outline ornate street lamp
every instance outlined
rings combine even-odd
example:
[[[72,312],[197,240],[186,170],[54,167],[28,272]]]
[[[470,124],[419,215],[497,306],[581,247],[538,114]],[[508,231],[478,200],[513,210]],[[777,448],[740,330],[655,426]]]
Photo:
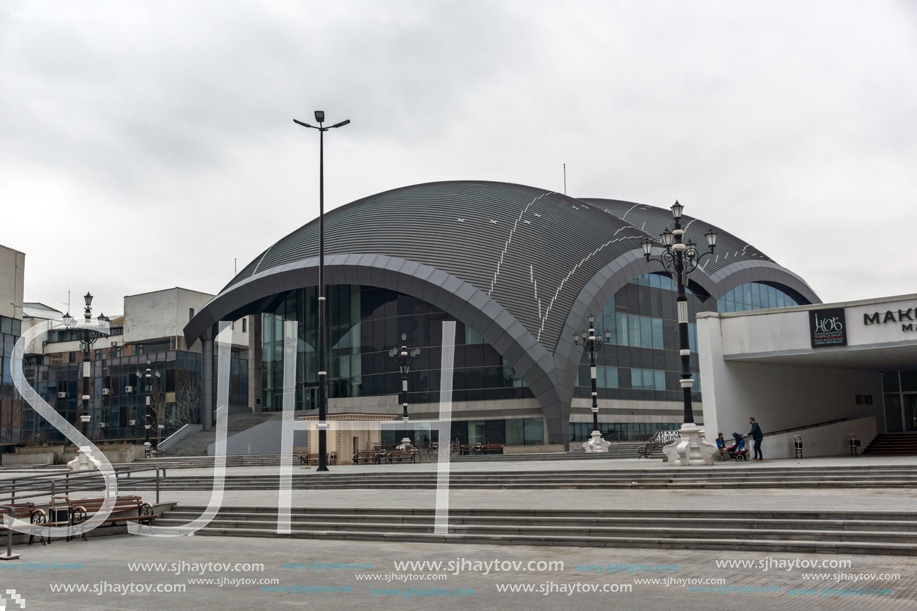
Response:
[[[403,422],[407,422],[409,418],[408,413],[408,376],[412,364],[414,360],[420,353],[420,348],[414,347],[409,349],[406,344],[407,337],[406,333],[402,333],[402,345],[400,349],[393,346],[389,352],[389,356],[395,359],[399,366],[400,371],[402,375],[402,388]],[[411,442],[410,438],[406,437],[401,442],[409,445]]]
[[[82,374],[83,391],[78,412],[81,434],[85,429],[85,425],[90,422],[91,356],[92,347],[99,338],[110,335],[110,319],[100,312],[95,325],[92,321],[92,305],[93,296],[88,291],[84,298],[85,305],[84,310],[84,321],[79,323],[67,312],[63,318],[65,328],[72,331],[79,343],[83,353]]]
[[[593,430],[589,441],[584,446],[585,452],[608,452],[611,443],[604,440],[599,430],[598,421],[597,386],[596,377],[596,356],[604,343],[611,340],[611,331],[605,330],[604,339],[596,333],[594,326],[595,320],[595,315],[588,315],[589,329],[580,334],[574,333],[573,337],[575,345],[580,345],[580,341],[590,356],[591,392],[592,400]]]
[[[145,436],[145,441],[144,446],[148,451],[150,448],[150,431],[152,427],[153,414],[152,411],[151,398],[154,381],[159,379],[161,375],[159,371],[152,372],[151,367],[151,363],[148,359],[145,373],[140,370],[136,372],[138,382],[138,386],[141,379],[145,379],[146,390],[144,420]],[[155,421],[159,424],[158,415]],[[158,448],[158,442],[156,447]]]
[[[318,366],[319,400],[319,411],[317,427],[318,431],[318,449],[319,463],[316,471],[328,471],[327,462],[327,442],[326,438],[327,424],[326,420],[327,412],[327,373],[325,364],[326,358],[325,317],[324,270],[324,234],[323,211],[323,135],[327,130],[342,127],[350,123],[349,119],[335,124],[329,127],[323,126],[325,118],[324,111],[317,110],[314,114],[318,127],[294,119],[294,123],[308,128],[317,129],[320,134],[320,203],[319,224],[320,232],[319,265],[318,344],[319,362]]]
[[[687,295],[686,288],[688,277],[706,258],[713,255],[716,246],[717,234],[711,229],[705,235],[709,250],[701,253],[692,241],[684,242],[684,230],[681,225],[683,206],[676,202],[671,208],[674,221],[674,230],[669,232],[668,227],[659,237],[665,248],[657,258],[652,258],[653,241],[645,238],[641,245],[646,260],[659,262],[677,284],[677,311],[679,327],[679,344],[682,369],[680,383],[683,393],[684,412],[681,439],[665,447],[665,451],[671,462],[683,465],[698,464],[712,464],[715,446],[703,440],[699,429],[694,422],[691,394],[694,382],[690,367],[690,356]]]

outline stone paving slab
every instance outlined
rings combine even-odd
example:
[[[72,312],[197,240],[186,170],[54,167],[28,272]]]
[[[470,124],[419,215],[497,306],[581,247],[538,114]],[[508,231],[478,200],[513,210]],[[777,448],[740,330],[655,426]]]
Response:
[[[234,610],[305,608],[338,609],[523,609],[527,611],[583,608],[706,611],[713,609],[772,610],[892,610],[917,608],[917,558],[903,557],[596,549],[511,546],[293,540],[204,537],[160,538],[125,536],[23,548],[21,562],[32,563],[28,571],[13,563],[0,570],[1,595],[10,588],[26,601],[26,609],[59,610],[221,609]],[[443,562],[445,569],[395,567],[395,561]],[[716,561],[749,561],[749,567],[717,567]],[[161,567],[131,570],[134,562],[162,563]],[[79,568],[52,568],[49,564],[79,563]],[[86,592],[53,592],[63,587],[84,588]],[[804,568],[799,564],[830,562],[828,566]],[[532,588],[531,592],[499,591],[512,588]],[[242,566],[216,567],[213,563],[246,564]],[[594,587],[608,591],[592,593],[585,590]],[[548,567],[538,562],[563,562]],[[660,580],[655,583],[636,582],[645,579]],[[576,570],[590,564],[594,570]],[[867,592],[882,589],[882,596]]]

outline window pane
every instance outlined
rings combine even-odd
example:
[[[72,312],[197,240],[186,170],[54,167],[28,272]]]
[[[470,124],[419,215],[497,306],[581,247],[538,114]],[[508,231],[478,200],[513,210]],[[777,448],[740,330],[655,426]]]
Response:
[[[638,347],[641,345],[640,334],[640,317],[633,315],[629,315],[628,318],[629,346]]]
[[[640,317],[641,327],[641,339],[640,346],[646,348],[652,348],[653,346],[652,320],[648,317],[643,316]]]
[[[606,380],[607,388],[619,388],[618,379],[618,369],[614,367],[605,367],[606,373]]]
[[[625,346],[629,345],[628,330],[628,314],[616,313],[616,320],[617,340],[615,343],[619,345]]]
[[[663,323],[662,319],[653,318],[652,321],[652,348],[660,350],[664,348],[664,344]]]
[[[524,424],[522,419],[511,419],[506,421],[505,432],[506,430],[506,445],[524,445]]]
[[[524,428],[525,444],[527,445],[540,444],[543,442],[543,429],[542,418],[531,418],[529,419],[524,419]]]

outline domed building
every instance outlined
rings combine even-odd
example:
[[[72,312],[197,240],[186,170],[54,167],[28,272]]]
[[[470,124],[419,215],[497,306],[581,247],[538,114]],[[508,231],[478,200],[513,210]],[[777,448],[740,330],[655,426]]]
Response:
[[[452,436],[468,443],[540,444],[585,440],[592,428],[589,356],[573,339],[593,314],[597,331],[611,334],[597,357],[600,429],[613,439],[637,439],[661,429],[678,428],[682,419],[675,285],[658,263],[646,263],[640,243],[657,237],[673,221],[669,209],[609,199],[578,199],[529,186],[481,181],[451,181],[408,186],[363,198],[325,214],[325,276],[327,300],[329,411],[400,414],[401,373],[388,350],[403,343],[421,349],[410,371],[408,400],[412,422],[438,418],[442,321],[457,321]],[[250,357],[258,371],[249,376],[257,410],[280,411],[282,388],[282,322],[299,322],[296,409],[317,408],[317,304],[319,225],[317,218],[270,246],[243,269],[184,329],[186,342],[205,341],[204,389],[213,369],[206,364],[216,322],[253,315]],[[715,255],[690,276],[689,294],[693,371],[697,366],[693,322],[697,312],[726,312],[817,303],[819,299],[805,281],[746,242],[699,219],[684,216],[685,239],[704,245],[703,235],[712,229],[719,234]],[[703,380],[696,380],[694,397],[698,422],[703,422]]]

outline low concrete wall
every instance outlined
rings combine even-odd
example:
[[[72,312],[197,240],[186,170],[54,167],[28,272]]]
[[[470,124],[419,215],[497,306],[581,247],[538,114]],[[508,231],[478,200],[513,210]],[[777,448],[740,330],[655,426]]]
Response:
[[[227,440],[227,455],[254,455],[281,454],[281,443],[283,431],[283,419],[277,420],[269,420],[231,436]],[[307,430],[299,430],[293,432],[293,446],[307,446]],[[208,445],[208,455],[214,456],[215,452],[215,442]]]
[[[133,448],[124,448],[126,449],[113,450],[103,449],[102,453],[111,463],[116,464],[132,463],[134,460],[135,452]],[[77,456],[77,452],[73,451],[67,451],[58,455],[59,464],[65,464],[73,460]]]
[[[65,446],[59,445],[54,446],[40,446],[18,447],[14,450],[16,454],[25,454],[44,453],[48,452],[53,453],[58,453],[63,452]]]
[[[804,458],[824,456],[849,456],[849,434],[853,433],[861,442],[860,452],[876,436],[877,426],[875,417],[868,417],[795,432],[765,437],[762,443],[762,452],[765,458],[795,458],[794,433],[802,437]],[[749,457],[753,456],[753,441],[749,440]]]
[[[12,453],[5,453],[0,456],[0,462],[4,466],[41,465],[50,465],[54,464],[55,452],[46,451],[44,452]]]
[[[567,449],[561,444],[550,444],[546,445],[533,445],[511,446],[503,446],[503,454],[512,454],[516,455],[521,454],[563,453]]]

